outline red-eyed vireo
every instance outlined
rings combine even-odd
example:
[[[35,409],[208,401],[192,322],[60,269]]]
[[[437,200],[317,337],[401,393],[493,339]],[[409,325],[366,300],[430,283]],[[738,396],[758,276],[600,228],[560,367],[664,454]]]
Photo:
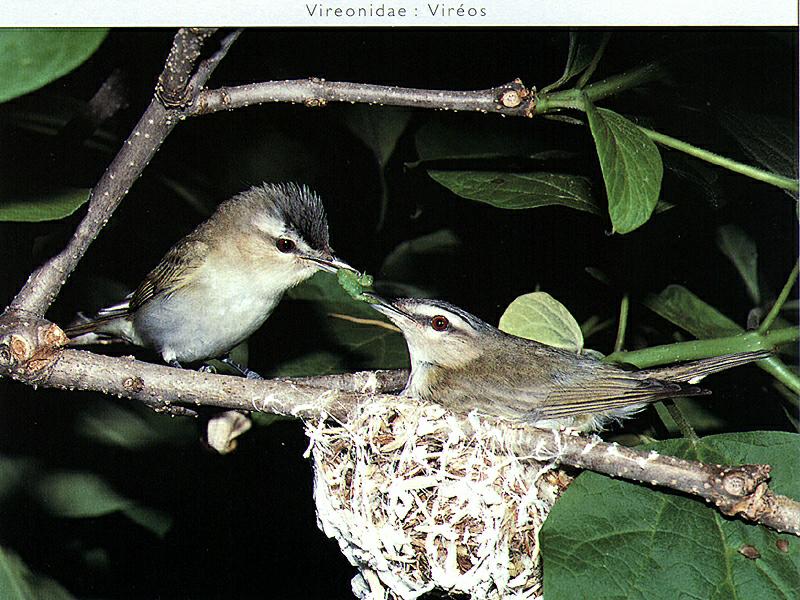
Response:
[[[455,413],[478,413],[542,427],[568,427],[585,431],[600,429],[609,421],[625,418],[642,409],[647,403],[670,397],[700,395],[711,392],[694,385],[708,374],[769,357],[772,353],[766,350],[733,354],[647,370],[627,371],[594,358],[504,333],[469,313],[447,302],[425,299],[385,299],[367,292],[374,308],[386,316],[401,329],[408,346],[411,362],[411,372],[405,392],[416,399],[439,403]]]
[[[100,338],[115,338],[156,350],[166,362],[175,366],[211,358],[226,358],[229,351],[254,333],[271,314],[285,292],[308,278],[320,269],[331,271],[351,267],[334,256],[330,247],[327,218],[320,198],[308,187],[291,184],[266,184],[249,189],[220,204],[210,218],[173,246],[133,293],[120,303],[100,311],[96,317],[66,329],[67,335],[77,343],[89,343]]]

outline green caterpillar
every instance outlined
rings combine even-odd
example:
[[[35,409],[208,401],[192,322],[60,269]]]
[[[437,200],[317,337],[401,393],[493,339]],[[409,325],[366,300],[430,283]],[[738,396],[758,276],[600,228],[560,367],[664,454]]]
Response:
[[[339,269],[337,272],[337,278],[340,285],[352,298],[372,304],[376,301],[363,294],[366,288],[371,288],[374,282],[373,276],[366,274],[359,274],[346,269]]]

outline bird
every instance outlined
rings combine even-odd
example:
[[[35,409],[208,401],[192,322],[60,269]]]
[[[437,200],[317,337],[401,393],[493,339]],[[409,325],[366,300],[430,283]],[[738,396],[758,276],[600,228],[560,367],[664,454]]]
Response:
[[[541,428],[572,429],[584,432],[599,431],[610,423],[631,416],[651,402],[671,397],[704,395],[711,392],[694,384],[709,374],[769,357],[772,353],[768,350],[737,353],[652,369],[626,370],[588,355],[553,347],[503,332],[457,306],[441,300],[404,298],[388,299],[372,292],[365,292],[371,306],[391,320],[402,331],[409,349],[411,371],[404,393],[419,401],[438,403],[456,414],[468,414],[473,411],[483,415]]]
[[[256,331],[272,313],[286,291],[304,281],[320,270],[335,272],[340,269],[355,270],[335,256],[330,246],[327,217],[320,197],[306,186],[293,183],[265,184],[250,188],[221,203],[208,219],[174,245],[132,293],[119,303],[100,310],[92,319],[81,315],[80,321],[64,330],[73,345],[111,338],[155,350],[166,363],[176,367],[217,357],[247,376],[257,378],[256,374],[232,361],[228,352]]]

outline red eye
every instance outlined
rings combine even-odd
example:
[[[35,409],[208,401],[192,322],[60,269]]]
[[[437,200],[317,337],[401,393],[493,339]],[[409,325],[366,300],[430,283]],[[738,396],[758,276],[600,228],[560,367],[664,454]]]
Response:
[[[293,251],[295,248],[295,244],[292,240],[284,238],[279,238],[276,243],[278,250],[283,253],[287,253]]]
[[[430,322],[432,328],[436,331],[445,331],[449,326],[449,320],[443,316],[439,315],[433,317]]]

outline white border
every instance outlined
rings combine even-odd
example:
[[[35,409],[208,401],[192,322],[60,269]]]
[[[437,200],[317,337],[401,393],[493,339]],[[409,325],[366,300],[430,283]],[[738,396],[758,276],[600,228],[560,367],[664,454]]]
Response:
[[[798,5],[796,0],[547,0],[470,0],[460,1],[399,0],[97,0],[15,0],[1,3],[0,26],[159,26],[172,27],[182,25],[209,26],[407,26],[667,26],[695,25],[708,26],[798,26]],[[328,11],[328,16],[319,16],[319,6]],[[436,7],[436,15],[431,15],[432,7]],[[395,12],[394,16],[387,15],[391,9]]]

